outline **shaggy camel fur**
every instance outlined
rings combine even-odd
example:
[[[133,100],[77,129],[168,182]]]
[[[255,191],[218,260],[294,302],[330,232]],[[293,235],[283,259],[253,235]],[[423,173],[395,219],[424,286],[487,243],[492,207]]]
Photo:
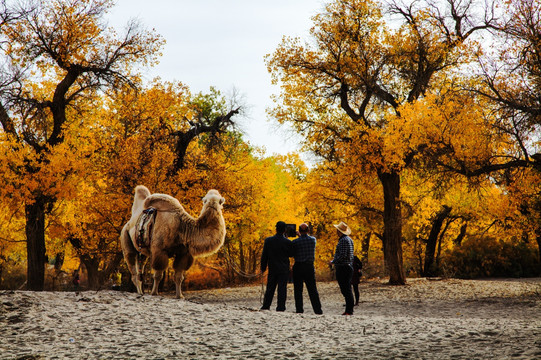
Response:
[[[158,295],[158,286],[168,265],[169,258],[174,257],[173,267],[175,271],[176,298],[183,298],[181,287],[185,271],[191,267],[194,257],[209,255],[219,250],[224,242],[226,230],[222,212],[222,206],[225,200],[217,190],[209,190],[207,194],[203,199],[203,207],[198,218],[194,218],[187,213],[177,199],[165,194],[151,194],[145,186],[140,185],[135,188],[134,202],[132,206],[132,216],[123,228],[121,234],[121,241],[124,258],[132,276],[132,281],[135,285],[139,294],[143,294],[143,282],[142,276],[146,260],[150,257],[150,264],[153,271],[153,280],[152,295]],[[151,241],[149,247],[139,247],[136,241],[136,225],[144,209],[153,208],[157,210],[150,236]]]

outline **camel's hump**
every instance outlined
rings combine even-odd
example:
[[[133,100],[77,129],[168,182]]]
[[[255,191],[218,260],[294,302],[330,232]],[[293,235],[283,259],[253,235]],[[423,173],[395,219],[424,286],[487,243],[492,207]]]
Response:
[[[145,199],[144,206],[146,208],[152,207],[163,211],[183,209],[183,208],[179,201],[175,198],[169,195],[165,194],[153,194]]]

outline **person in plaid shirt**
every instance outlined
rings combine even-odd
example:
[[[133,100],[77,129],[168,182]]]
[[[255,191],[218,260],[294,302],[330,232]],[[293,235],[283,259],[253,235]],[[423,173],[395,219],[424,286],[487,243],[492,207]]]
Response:
[[[292,241],[293,247],[293,254],[295,261],[293,268],[294,293],[296,310],[297,313],[303,313],[303,284],[306,284],[306,286],[314,313],[318,314],[322,314],[321,304],[316,284],[314,263],[315,257],[316,238],[308,235],[309,227],[305,222],[299,226],[299,237]]]
[[[337,281],[339,285],[341,292],[345,299],[346,303],[345,312],[341,315],[352,315],[353,313],[354,300],[351,286],[351,282],[353,271],[353,251],[354,249],[352,240],[349,236],[351,232],[350,228],[343,222],[341,222],[337,225],[333,225],[337,230],[337,234],[339,238],[333,260],[331,262],[335,267]]]

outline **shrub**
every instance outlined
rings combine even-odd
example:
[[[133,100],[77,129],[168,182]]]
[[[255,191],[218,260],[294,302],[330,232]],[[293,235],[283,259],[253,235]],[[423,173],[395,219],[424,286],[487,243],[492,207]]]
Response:
[[[207,268],[203,268],[196,265],[187,271],[185,275],[185,279],[183,283],[183,290],[197,290],[211,288],[218,288],[222,286],[222,280],[219,272]]]
[[[0,281],[0,290],[15,290],[25,286],[26,278],[26,263],[17,263],[9,260],[1,264],[2,271],[0,273],[1,278]]]
[[[536,249],[521,241],[516,243],[508,242],[489,237],[471,237],[462,243],[461,247],[456,247],[445,255],[442,260],[443,267],[446,274],[460,278],[501,277],[531,277],[539,275],[540,264]]]

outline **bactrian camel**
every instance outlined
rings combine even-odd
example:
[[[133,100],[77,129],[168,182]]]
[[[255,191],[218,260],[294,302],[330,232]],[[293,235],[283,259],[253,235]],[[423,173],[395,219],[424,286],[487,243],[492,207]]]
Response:
[[[165,194],[151,194],[145,186],[140,185],[135,188],[134,200],[131,217],[121,231],[121,242],[124,258],[127,264],[138,293],[143,295],[143,273],[146,262],[150,258],[150,264],[153,271],[153,280],[152,295],[158,295],[158,286],[169,263],[169,258],[174,257],[173,265],[175,272],[174,279],[176,287],[176,298],[183,298],[181,287],[185,272],[190,268],[195,257],[209,255],[219,250],[224,242],[226,230],[222,212],[222,206],[225,200],[217,190],[209,190],[203,200],[203,207],[198,219],[189,215],[177,199]],[[152,226],[144,228],[145,218],[154,217]],[[148,232],[142,236],[148,243],[142,244],[141,235],[144,231]]]

